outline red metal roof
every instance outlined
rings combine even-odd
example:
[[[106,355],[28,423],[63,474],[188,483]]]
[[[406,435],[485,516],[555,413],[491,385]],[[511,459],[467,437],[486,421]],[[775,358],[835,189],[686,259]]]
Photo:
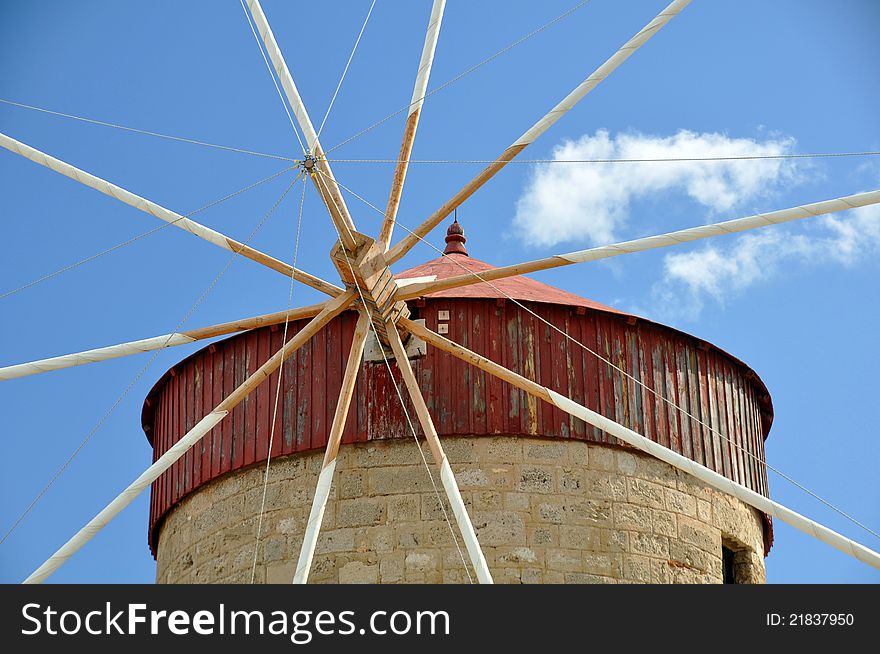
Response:
[[[482,282],[467,286],[435,292],[425,296],[433,298],[504,298],[508,295],[514,299],[522,301],[530,301],[571,306],[579,306],[625,316],[631,315],[617,309],[585,298],[524,276],[517,276],[489,282]],[[473,272],[478,273],[494,269],[494,266],[461,253],[452,253],[404,271],[394,276],[399,280],[433,276],[438,280]]]

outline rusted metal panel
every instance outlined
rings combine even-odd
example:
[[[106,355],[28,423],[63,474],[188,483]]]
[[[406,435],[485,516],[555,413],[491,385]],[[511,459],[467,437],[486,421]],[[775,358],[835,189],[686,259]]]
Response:
[[[690,411],[690,397],[688,387],[688,376],[686,354],[683,344],[674,341],[673,349],[677,404],[686,412],[679,414],[682,449],[682,455],[695,460],[691,439],[691,420],[687,415]]]
[[[229,419],[232,425],[231,470],[240,469],[244,464],[244,446],[247,435],[245,429],[245,410],[249,397],[234,408]],[[236,388],[247,379],[246,342],[249,334],[245,333],[241,338],[235,339],[234,353],[232,364],[232,375],[229,374],[231,387]]]
[[[260,461],[270,455],[268,439],[271,433],[273,437],[279,433],[273,431],[271,409],[271,403],[274,397],[278,381],[278,371],[276,371],[257,387],[255,394],[256,405],[255,410],[255,423],[264,427],[260,429],[255,429],[255,436],[253,440],[254,448],[254,461]],[[265,337],[256,339],[256,351],[255,362],[267,360],[271,355],[270,349],[272,337],[272,330]]]
[[[164,428],[162,434],[162,450],[158,453],[161,455],[171,447],[172,443],[172,427],[173,423],[171,413],[171,408],[172,394],[169,392],[163,399],[163,423]],[[168,472],[160,477],[163,483],[162,493],[163,499],[163,506],[167,507],[171,505],[172,496],[171,481],[173,477],[170,468]],[[173,381],[173,377],[168,387],[170,392]]]
[[[193,396],[191,417],[194,421],[198,422],[205,413],[210,412],[210,408],[206,410],[203,408],[204,376],[204,353],[199,353],[194,363],[193,370],[194,380],[193,378],[192,396]],[[190,487],[189,491],[200,485],[202,480],[202,474],[201,469],[203,457],[203,451],[205,447],[205,439],[202,439],[192,450],[192,462]]]
[[[634,429],[640,433],[645,434],[645,413],[642,394],[643,388],[638,384],[641,380],[640,361],[638,342],[638,331],[630,329],[625,332],[627,369],[631,377],[625,381],[628,394],[631,399],[632,422]]]
[[[211,359],[212,371],[212,406],[217,407],[224,398],[222,383],[223,375],[224,356],[222,350],[218,351],[215,345],[211,345],[208,349],[212,351]],[[221,453],[225,427],[224,420],[211,431],[211,467],[212,477],[218,476],[222,471]]]
[[[703,371],[700,382],[704,393],[704,407],[706,411],[706,434],[711,454],[712,466],[715,471],[723,475],[723,464],[718,433],[719,424],[717,410],[717,398],[715,386],[715,375],[711,358],[705,350],[700,350],[700,364]]]
[[[331,327],[329,325],[315,336],[310,345],[310,354],[307,367],[308,375],[311,380],[311,391],[309,416],[312,420],[312,425],[308,440],[309,448],[317,448],[322,446],[322,441],[320,437],[329,427],[326,418],[326,411],[329,398],[327,391],[328,364],[327,359],[327,340],[329,339]]]
[[[193,424],[193,417],[195,412],[194,399],[195,381],[197,365],[193,365],[186,368],[181,385],[182,399],[183,403],[184,433],[190,430]],[[194,449],[190,448],[183,458],[183,468],[182,472],[183,482],[182,489],[183,495],[191,491],[193,482],[194,461],[195,453]]]
[[[744,469],[744,475],[751,488],[756,486],[751,465],[752,461],[747,448],[748,430],[749,427],[745,404],[745,393],[743,387],[743,380],[735,375],[734,377],[737,381],[737,401],[739,420],[737,424],[738,428],[736,434],[738,442],[740,458]]]
[[[669,420],[668,411],[669,405],[662,401],[661,397],[667,397],[665,386],[665,374],[663,360],[664,347],[659,335],[652,330],[648,332],[650,345],[648,350],[652,376],[652,387],[655,392],[653,399],[656,408],[655,412],[658,442],[670,448]]]
[[[205,415],[213,410],[213,388],[212,384],[213,376],[212,353],[208,349],[203,351],[203,355],[200,364],[202,367],[202,401],[200,414]],[[201,453],[201,465],[199,479],[200,483],[211,476],[211,452],[213,439],[215,430],[213,430],[203,438],[200,443]]]
[[[650,373],[650,356],[649,351],[645,346],[647,337],[643,329],[639,329],[637,335],[638,361],[638,377],[647,388],[653,389],[653,377]],[[657,441],[656,406],[656,397],[651,393],[642,388],[641,393],[643,398],[644,412],[644,430],[642,433],[647,437]]]
[[[186,405],[184,395],[186,369],[181,369],[175,379],[174,390],[173,411],[172,420],[173,418],[172,441],[176,442],[185,432],[185,413]],[[173,487],[173,492],[175,496],[183,496],[185,491],[183,470],[184,457],[177,461],[174,465],[173,469],[175,473]]]
[[[486,379],[486,393],[485,397],[488,434],[501,434],[506,426],[505,419],[506,397],[504,391],[504,383],[496,377],[487,374]],[[501,330],[503,304],[495,303],[484,303],[488,319],[484,335],[487,356],[495,361],[502,361],[504,353],[503,341],[503,334]]]
[[[746,366],[729,356],[687,335],[643,321],[580,307],[532,303],[528,307],[584,345],[570,340],[515,304],[494,299],[427,298],[419,310],[428,327],[436,330],[438,310],[450,311],[449,337],[521,374],[578,401],[755,490],[767,493],[763,441],[766,410],[762,397],[766,390]],[[432,349],[412,363],[440,436],[529,435],[618,443],[607,435],[442,352]],[[282,345],[282,328],[266,327],[219,341],[178,364],[154,389],[145,408],[145,426],[154,446],[154,461]],[[271,457],[325,447],[357,316],[345,312],[285,362]],[[192,490],[226,472],[266,461],[279,373],[272,374],[198,445],[153,484],[151,500],[151,546],[155,549],[156,528],[167,511]],[[357,378],[355,395],[343,435],[345,443],[391,438],[412,438],[405,411],[410,413],[416,433],[422,434],[409,399],[402,406],[384,362],[364,364]],[[688,417],[589,351],[597,353],[693,415]],[[289,324],[288,340],[302,327],[304,321]],[[732,444],[714,435],[705,425],[731,439]],[[403,389],[396,366],[392,363],[393,378]]]
[[[747,464],[749,471],[749,479],[752,487],[757,489],[761,488],[758,463],[754,457],[756,453],[754,433],[755,431],[755,424],[754,415],[751,404],[752,398],[748,383],[744,381],[741,386],[742,398],[742,405],[745,424],[743,432],[743,447],[745,448]]]
[[[223,427],[221,445],[219,449],[220,463],[220,470],[224,472],[234,469],[231,461],[233,450],[233,435],[235,412],[233,411],[219,424]],[[232,344],[217,350],[223,353],[223,362],[220,380],[221,386],[221,397],[226,397],[233,391],[235,346]]]
[[[716,470],[721,474],[729,476],[730,472],[729,459],[727,455],[725,436],[725,430],[723,426],[723,417],[722,394],[720,388],[722,382],[719,375],[717,360],[707,353],[708,378],[710,393],[710,407],[713,447],[717,466]]]
[[[728,469],[726,474],[730,477],[737,478],[738,472],[736,464],[735,448],[732,446],[734,436],[731,424],[731,411],[730,390],[726,367],[722,361],[716,359],[716,366],[719,382],[719,398],[720,416],[724,438],[722,441],[722,447],[727,463]]]
[[[255,391],[247,396],[243,402],[244,426],[243,435],[254,434],[252,438],[245,437],[242,444],[243,452],[241,462],[243,467],[253,464],[256,459],[257,429],[257,406],[260,387],[266,384],[260,384]],[[244,340],[245,359],[244,364],[245,380],[256,370],[257,350],[257,335],[250,331]],[[263,427],[268,426],[268,422],[262,422]]]
[[[665,396],[676,406],[681,406],[678,390],[675,355],[675,343],[673,339],[666,337],[664,341],[663,353],[665,378]],[[681,435],[681,421],[682,415],[680,411],[670,409],[669,416],[670,447],[676,452],[684,454]]]

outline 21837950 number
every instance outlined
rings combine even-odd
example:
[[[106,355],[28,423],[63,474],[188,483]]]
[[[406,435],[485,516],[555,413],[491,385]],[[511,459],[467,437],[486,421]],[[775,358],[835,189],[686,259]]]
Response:
[[[766,626],[852,626],[854,623],[854,615],[850,613],[791,613],[786,615],[775,613],[768,613],[766,616]]]

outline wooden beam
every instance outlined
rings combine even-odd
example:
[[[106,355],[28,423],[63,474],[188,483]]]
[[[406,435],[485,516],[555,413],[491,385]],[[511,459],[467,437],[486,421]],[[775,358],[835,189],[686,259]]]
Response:
[[[492,269],[479,272],[477,277],[473,272],[429,282],[422,282],[399,286],[395,300],[407,300],[444,290],[580,263],[597,260],[685,243],[826,214],[872,205],[880,204],[880,189],[843,197],[716,223],[569,253],[555,255],[550,257]]]
[[[327,302],[321,312],[293,337],[285,347],[277,352],[250,376],[146,470],[26,579],[23,583],[40,583],[47,578],[83,546],[156,479],[217,425],[238,404],[277,369],[294,353],[335,317],[351,305],[355,292],[347,291],[342,295]]]
[[[357,231],[323,150],[319,142],[318,137],[303,101],[261,6],[259,0],[247,0],[247,4],[257,29],[264,43],[269,57],[298,123],[304,134],[308,150],[306,154],[314,157],[324,174],[324,178],[310,173],[310,175],[346,247],[353,244],[351,234]]]
[[[356,229],[338,185],[321,148],[320,143],[316,147],[318,154],[314,169],[310,171],[309,176],[320,196],[328,212],[342,243],[347,249],[352,251],[356,249],[357,243],[355,235]]]
[[[450,199],[414,230],[388,251],[388,259],[389,265],[399,260],[423,237],[427,234],[507,164],[555,123],[673,18],[689,4],[690,0],[675,0],[626,43],[610,58],[511,145],[494,161],[463,187]]]
[[[370,321],[368,314],[362,311],[356,326],[328,439],[324,458],[318,479],[310,513],[306,527],[293,580],[294,584],[303,584],[307,582],[334,474],[339,449],[358,375],[361,366],[366,338],[369,329]]]
[[[190,330],[182,331],[115,345],[8,366],[0,368],[0,381],[67,368],[186,344],[197,341],[280,323],[314,317],[324,308],[326,302],[287,311],[272,313]]]
[[[389,341],[427,441],[435,463],[440,469],[441,480],[471,561],[480,583],[494,583],[471,521],[465,507],[455,478],[442,447],[432,419],[410,364],[406,351],[394,322],[389,320],[386,325]]]
[[[407,119],[405,125],[403,138],[392,180],[392,184],[384,218],[377,241],[384,251],[388,250],[401,198],[421,111],[424,101],[442,21],[446,0],[434,0],[426,34]]]
[[[495,363],[483,356],[471,351],[408,319],[401,319],[401,326],[431,345],[498,377],[575,417],[657,458],[686,473],[690,474],[721,492],[730,494],[760,511],[779,519],[813,537],[875,568],[880,569],[880,554],[710,469],[659,444],[628,428],[557,393]]]
[[[331,296],[337,296],[342,293],[342,289],[270,256],[210,228],[137,195],[94,175],[53,157],[4,134],[0,133],[0,146],[109,196],[140,210],[226,250],[237,253],[288,277],[292,275],[295,279]]]
[[[483,370],[541,399],[550,402],[549,390],[535,382],[513,372],[505,367],[454,342],[436,333],[418,322],[405,318],[399,321],[401,327],[427,343]]]

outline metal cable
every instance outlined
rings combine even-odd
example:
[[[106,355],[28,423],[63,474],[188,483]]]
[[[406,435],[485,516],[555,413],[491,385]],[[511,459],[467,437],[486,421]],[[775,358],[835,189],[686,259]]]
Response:
[[[292,304],[293,293],[295,278],[291,273],[287,303],[287,309],[288,313],[285,317],[282,339],[282,364],[279,368],[278,379],[274,401],[274,405],[267,452],[267,459],[264,474],[263,489],[256,535],[250,584],[254,584],[265,506],[271,458],[280,394],[282,385],[284,364],[289,324],[289,314]],[[303,175],[303,185],[301,194],[293,254],[292,271],[296,268],[302,221],[306,182],[305,176]]]
[[[806,159],[878,156],[880,151],[858,151],[852,152],[817,153],[790,154],[693,157],[639,158],[603,159],[513,159],[505,163],[526,164],[552,164],[556,163],[575,164],[647,163],[670,162],[704,162],[721,161]],[[412,159],[408,160],[390,159],[326,159],[330,163],[359,163],[396,164],[402,163],[413,164],[494,164],[496,160],[466,159]]]
[[[24,108],[47,114],[71,119],[87,123],[160,138],[169,140],[183,142],[213,148],[257,156],[281,160],[294,161],[294,159],[278,155],[212,143],[190,138],[181,137],[150,131],[83,117],[16,102],[0,98],[0,102],[15,107]]]
[[[772,471],[780,477],[812,497],[876,538],[880,539],[880,534],[798,482],[789,476],[760,458],[672,401],[605,357],[596,352],[538,314],[477,273],[467,268],[453,257],[448,256],[433,244],[398,222],[399,226],[439,253],[443,257],[453,262],[467,273],[475,277],[549,327],[561,335],[567,340],[575,344],[647,391],[655,397],[739,450],[763,467]],[[383,216],[383,211],[344,185],[339,186]]]
[[[0,294],[0,300],[20,292],[101,257],[158,232],[176,223],[181,220],[189,218],[245,192],[273,180],[296,167],[291,166],[227,195],[169,222],[165,222],[161,225],[149,230],[83,259],[35,279],[15,289]]]
[[[161,351],[157,349],[143,367],[92,429],[87,434],[83,440],[55,473],[49,481],[8,529],[0,540],[1,546],[30,513],[55,482],[69,466],[73,460],[111,416],[140,379],[146,373]],[[169,339],[183,327],[225,274],[239,255],[239,251],[235,251],[228,259],[225,265],[185,314],[174,329],[169,335]],[[282,195],[254,228],[242,245],[246,246],[258,233],[286,195],[299,178],[299,174],[285,190]]]
[[[287,102],[280,88],[274,72],[265,52],[263,44],[251,19],[250,13],[244,3],[244,0],[240,0],[240,3],[264,61],[277,92],[280,100],[299,144],[304,154],[307,152],[290,112]]]
[[[467,562],[459,544],[458,539],[453,528],[438,488],[415,430],[414,425],[407,409],[403,395],[397,382],[394,377],[388,358],[382,345],[370,311],[366,303],[352,265],[349,259],[346,249],[341,248],[352,276],[355,282],[361,302],[367,314],[372,331],[380,350],[391,381],[394,386],[412,435],[415,441],[423,463],[428,475],[439,504],[470,583],[472,584],[473,580]],[[341,235],[333,222],[337,235],[341,241]],[[318,174],[324,176],[319,169]]]
[[[359,44],[377,0],[373,0],[367,14],[344,69],[319,128],[315,139],[317,143],[341,87]]]
[[[547,29],[575,12],[590,2],[590,0],[583,0],[555,18],[467,69],[451,79],[417,99],[344,140],[325,152],[329,154],[337,149],[359,138],[393,118],[410,109],[412,105],[420,102],[451,85],[519,45]]]

